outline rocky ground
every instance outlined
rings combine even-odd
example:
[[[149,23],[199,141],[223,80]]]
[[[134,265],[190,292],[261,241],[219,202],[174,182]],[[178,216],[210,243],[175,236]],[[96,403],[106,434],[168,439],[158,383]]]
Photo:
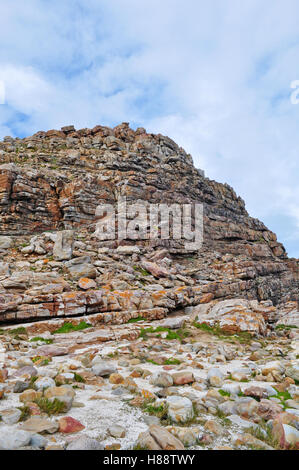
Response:
[[[296,449],[299,444],[299,406],[298,329],[277,324],[267,337],[253,337],[247,333],[231,334],[199,322],[196,307],[190,313],[180,312],[165,319],[149,322],[138,317],[123,325],[91,327],[87,317],[63,322],[54,320],[2,328],[0,337],[5,363],[0,371],[0,449],[7,449],[256,449]],[[225,309],[224,300],[218,308]]]

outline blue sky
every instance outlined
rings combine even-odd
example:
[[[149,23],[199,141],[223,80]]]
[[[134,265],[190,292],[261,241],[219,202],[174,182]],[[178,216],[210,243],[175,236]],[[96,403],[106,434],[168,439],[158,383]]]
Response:
[[[0,5],[0,79],[6,83],[6,103],[0,106],[0,139],[6,135],[25,136],[35,132],[72,124],[79,128],[101,124],[113,126],[123,121],[130,122],[132,127],[143,126],[150,132],[160,132],[171,137],[192,154],[196,166],[205,170],[208,177],[231,185],[246,202],[247,209],[252,216],[262,219],[284,244],[290,256],[299,257],[299,106],[291,103],[291,82],[299,79],[299,0],[212,0],[208,2],[201,0],[47,0],[1,0]]]

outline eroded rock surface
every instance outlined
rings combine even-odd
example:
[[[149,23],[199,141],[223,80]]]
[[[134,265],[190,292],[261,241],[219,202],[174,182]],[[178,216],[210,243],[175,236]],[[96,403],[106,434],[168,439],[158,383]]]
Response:
[[[140,449],[169,450],[189,448],[198,449],[298,449],[299,410],[298,373],[298,260],[288,259],[283,247],[263,223],[249,216],[242,201],[229,186],[211,181],[193,166],[191,156],[166,137],[146,133],[144,129],[133,130],[125,123],[112,129],[100,126],[76,131],[73,126],[39,133],[24,139],[5,138],[0,146],[0,449]],[[204,207],[204,244],[200,250],[188,251],[180,240],[99,240],[96,229],[98,204],[116,205],[119,196],[126,196],[128,205],[141,200],[151,203],[202,203]]]

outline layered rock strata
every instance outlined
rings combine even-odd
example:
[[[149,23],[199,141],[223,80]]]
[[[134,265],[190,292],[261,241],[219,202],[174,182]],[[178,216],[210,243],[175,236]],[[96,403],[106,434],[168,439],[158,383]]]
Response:
[[[167,137],[147,133],[142,127],[134,131],[125,123],[112,129],[101,126],[76,131],[72,126],[40,133],[24,139],[6,137],[0,144],[0,318],[2,322],[98,314],[104,323],[123,323],[136,316],[147,318],[161,318],[174,310],[231,298],[257,300],[267,307],[291,301],[298,301],[299,281],[299,261],[288,258],[283,246],[262,222],[249,216],[243,201],[228,185],[209,180],[202,172],[194,167],[191,156]],[[125,197],[129,205],[139,201],[156,204],[178,204],[197,203],[203,205],[204,221],[203,248],[189,252],[179,240],[146,239],[98,240],[95,233],[98,220],[97,207],[108,203],[116,207],[119,197]]]

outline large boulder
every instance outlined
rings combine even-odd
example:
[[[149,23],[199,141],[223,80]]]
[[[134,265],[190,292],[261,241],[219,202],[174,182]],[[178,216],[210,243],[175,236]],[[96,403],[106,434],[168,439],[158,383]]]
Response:
[[[265,319],[268,319],[270,313],[272,314],[273,307],[266,307],[261,308],[256,302],[243,299],[229,299],[219,302],[212,302],[209,304],[200,305],[194,309],[197,314],[197,321],[200,323],[205,323],[212,326],[218,326],[223,330],[230,333],[247,332],[254,334],[266,334],[266,324]]]

